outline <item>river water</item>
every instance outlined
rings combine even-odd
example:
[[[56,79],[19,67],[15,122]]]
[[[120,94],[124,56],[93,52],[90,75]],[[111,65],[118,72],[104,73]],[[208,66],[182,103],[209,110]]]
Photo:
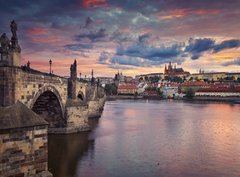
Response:
[[[195,103],[176,101],[119,100],[106,102],[101,119],[90,119],[89,122],[93,130],[89,132],[67,135],[49,135],[49,169],[54,175],[54,177],[204,177],[231,177],[240,176],[240,105],[236,105],[223,103],[209,103],[205,102]]]

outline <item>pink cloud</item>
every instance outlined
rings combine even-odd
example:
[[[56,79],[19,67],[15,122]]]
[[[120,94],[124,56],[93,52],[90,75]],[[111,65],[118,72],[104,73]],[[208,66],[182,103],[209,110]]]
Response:
[[[48,33],[48,29],[41,27],[35,27],[31,28],[27,30],[30,35],[43,35]]]
[[[188,8],[184,9],[176,9],[171,11],[165,15],[160,15],[159,18],[161,19],[165,19],[180,18],[192,15],[197,15],[201,16],[206,15],[215,15],[220,13],[220,10],[195,10]]]
[[[83,0],[82,4],[83,6],[83,7],[87,8],[91,8],[104,7],[108,7],[108,3],[107,5],[106,0]]]

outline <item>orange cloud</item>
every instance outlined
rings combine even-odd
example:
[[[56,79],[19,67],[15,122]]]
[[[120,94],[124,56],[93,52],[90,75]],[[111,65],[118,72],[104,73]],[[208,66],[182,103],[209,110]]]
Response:
[[[87,8],[91,8],[104,7],[108,7],[108,4],[105,2],[108,0],[83,0],[82,4],[83,6],[83,7]]]
[[[201,16],[206,15],[215,15],[219,13],[219,10],[195,10],[187,8],[188,9],[178,9],[170,11],[171,12],[166,15],[160,15],[159,18],[161,19],[165,19],[180,18],[191,15],[197,15]]]

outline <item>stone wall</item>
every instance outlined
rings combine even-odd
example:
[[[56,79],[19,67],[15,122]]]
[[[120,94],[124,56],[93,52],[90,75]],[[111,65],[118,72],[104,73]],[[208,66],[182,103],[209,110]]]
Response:
[[[88,124],[88,107],[87,105],[83,105],[78,101],[80,100],[68,100],[67,104],[65,108],[65,114],[66,126],[61,128],[53,128],[49,129],[49,133],[60,134],[65,134],[79,132],[85,131],[89,131],[90,129],[89,125]]]
[[[48,153],[48,133],[48,124],[45,120],[28,108],[21,102],[17,102],[16,104],[6,107],[0,107],[0,176],[7,177],[26,177],[30,176],[37,177],[51,176],[48,171],[47,167]]]
[[[103,98],[100,98],[96,100],[92,100],[88,102],[88,117],[91,118],[97,118],[101,117],[101,116],[104,106],[106,99],[105,95]]]
[[[19,91],[18,85],[20,81],[20,77],[19,68],[15,67],[0,67],[0,87],[1,91],[0,98],[0,105],[4,106],[8,106],[13,104],[16,103],[17,98]]]
[[[47,125],[39,126],[25,128],[19,128],[8,130],[0,131],[0,152],[1,156],[0,167],[0,176],[8,177],[12,176],[25,177],[31,176],[48,177],[52,176],[48,171],[47,166],[48,154]]]

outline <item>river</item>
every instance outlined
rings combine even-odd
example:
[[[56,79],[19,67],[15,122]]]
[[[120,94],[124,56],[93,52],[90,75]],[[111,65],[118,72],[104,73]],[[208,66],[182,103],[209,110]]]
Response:
[[[55,177],[204,177],[231,177],[240,176],[240,105],[221,103],[194,102],[170,101],[126,100],[119,100],[106,102],[101,119],[90,119],[89,122],[92,128],[92,132],[87,132],[69,135],[49,135],[49,171],[53,173]]]

